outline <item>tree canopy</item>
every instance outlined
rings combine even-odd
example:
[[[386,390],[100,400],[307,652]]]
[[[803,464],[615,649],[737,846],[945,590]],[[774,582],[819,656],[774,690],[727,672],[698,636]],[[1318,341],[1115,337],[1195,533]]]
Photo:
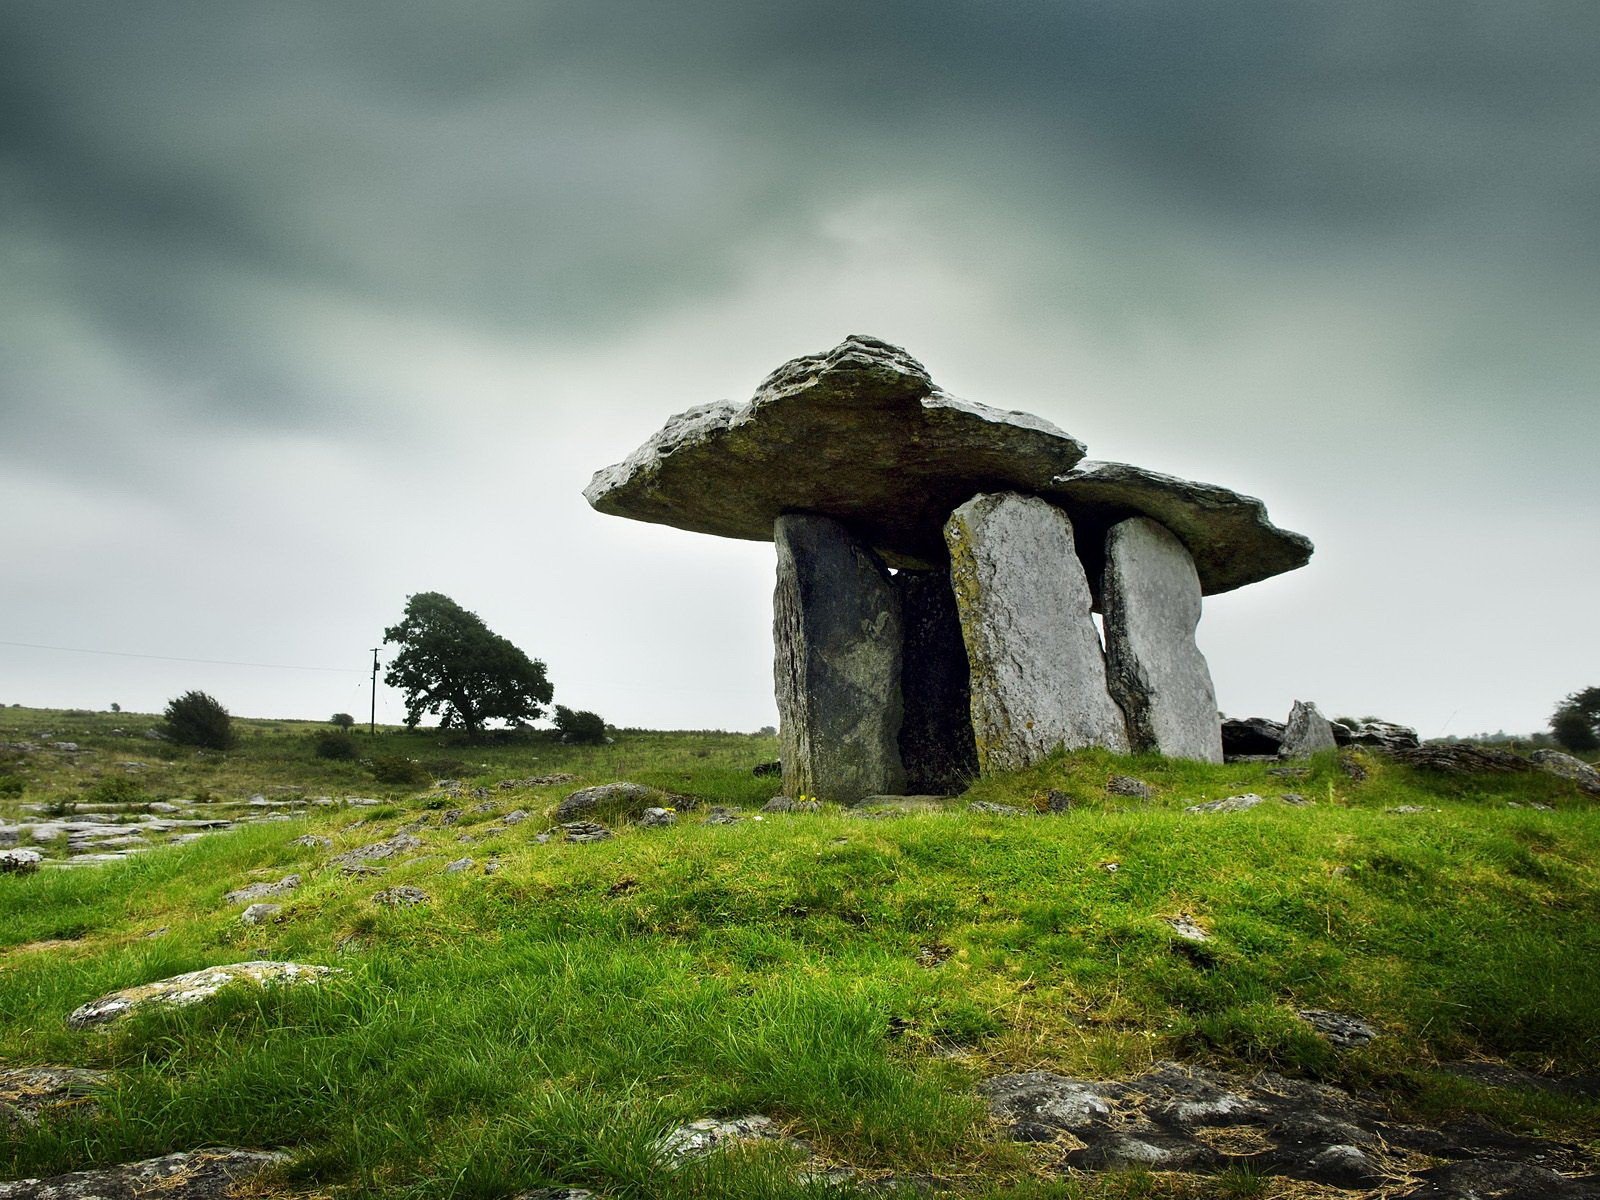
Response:
[[[543,661],[532,659],[508,640],[492,632],[482,619],[439,592],[426,592],[409,596],[401,622],[385,630],[384,641],[401,647],[385,675],[385,684],[405,691],[406,725],[415,727],[424,713],[439,715],[441,728],[461,727],[476,738],[488,721],[501,720],[514,725],[539,718],[554,694]]]
[[[1572,753],[1586,753],[1600,748],[1600,687],[1590,687],[1568,695],[1561,703],[1551,718],[1551,728],[1557,742]]]

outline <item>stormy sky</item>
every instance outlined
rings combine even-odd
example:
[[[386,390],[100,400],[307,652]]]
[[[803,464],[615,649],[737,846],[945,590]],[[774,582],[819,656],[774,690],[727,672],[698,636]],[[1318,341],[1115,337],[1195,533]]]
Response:
[[[1200,634],[1226,711],[1281,716],[1295,697],[1417,724],[1425,735],[1540,727],[1562,694],[1600,682],[1600,483],[1600,6],[1572,3],[1231,2],[609,3],[103,3],[7,0],[0,26],[0,702],[154,711],[178,691],[202,687],[240,714],[315,717],[366,710],[368,653],[414,591],[442,590],[549,665],[558,700],[633,726],[753,728],[771,722],[771,549],[594,515],[579,495],[593,470],[623,457],[676,410],[749,393],[771,367],[863,331],[907,347],[954,394],[1043,415],[1088,443],[1092,457],[1125,460],[1251,492],[1319,547],[1307,569],[1210,601]],[[379,688],[379,719],[400,717],[399,695]]]

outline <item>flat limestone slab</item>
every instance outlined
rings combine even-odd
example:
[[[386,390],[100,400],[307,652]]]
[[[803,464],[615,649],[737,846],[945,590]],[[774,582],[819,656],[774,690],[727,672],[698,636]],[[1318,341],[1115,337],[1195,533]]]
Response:
[[[1086,461],[1054,480],[1039,493],[1067,510],[1078,536],[1078,547],[1091,580],[1100,579],[1103,568],[1104,538],[1114,524],[1131,517],[1149,517],[1174,534],[1193,558],[1204,596],[1226,592],[1305,565],[1315,548],[1307,537],[1272,525],[1262,501],[1219,486],[1195,482],[1121,463]]]
[[[177,1153],[129,1164],[99,1168],[42,1179],[32,1178],[0,1183],[0,1200],[130,1200],[135,1197],[159,1197],[163,1200],[221,1200],[238,1194],[235,1186],[267,1169],[285,1164],[291,1159],[286,1153],[222,1148]]]
[[[1041,499],[1010,493],[978,495],[955,510],[946,527],[953,586],[969,661],[972,722],[979,764],[985,773],[1027,767],[1062,746],[1069,749],[1097,746],[1125,753],[1129,748],[1126,721],[1108,691],[1105,659],[1091,615],[1091,593],[1074,546],[1074,530],[1065,513]]]
[[[726,402],[698,407],[676,416],[626,460],[596,473],[584,494],[598,512],[747,540],[772,540],[774,519],[788,512],[820,512],[843,522],[893,566],[934,567],[943,565],[942,527],[951,510],[979,491],[1043,491],[1084,457],[1084,445],[1041,418],[959,400],[936,388],[924,367],[898,347],[856,334],[828,353],[793,359],[768,376],[747,405]]]
[[[246,981],[262,984],[293,984],[314,981],[340,972],[335,968],[290,962],[253,961],[207,968],[111,993],[76,1009],[67,1019],[68,1026],[86,1028],[118,1018],[135,1009],[154,1006],[183,1006],[207,1000],[232,983]]]
[[[1106,653],[1109,690],[1126,716],[1134,750],[1215,763],[1223,762],[1221,723],[1209,668],[1194,639],[1202,608],[1200,584],[1193,561],[1181,542],[1162,526],[1146,518],[1134,518],[1115,524],[1107,536],[1104,599]]]

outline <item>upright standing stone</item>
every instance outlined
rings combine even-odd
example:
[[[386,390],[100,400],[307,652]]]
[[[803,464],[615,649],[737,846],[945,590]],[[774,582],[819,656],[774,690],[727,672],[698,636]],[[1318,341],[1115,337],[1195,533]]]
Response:
[[[1107,534],[1103,598],[1109,691],[1125,713],[1133,749],[1174,757],[1221,763],[1223,759],[1221,724],[1209,668],[1195,641],[1195,632],[1201,613],[1201,586],[1194,562],[1184,545],[1168,529],[1145,517],[1119,521]]]
[[[1297,701],[1293,704],[1278,753],[1283,759],[1304,758],[1320,751],[1335,749],[1337,744],[1331,725],[1320,713],[1314,703]]]
[[[802,794],[843,802],[902,790],[905,776],[898,746],[902,712],[900,666],[902,637],[897,597],[889,574],[879,558],[834,519],[807,514],[788,514],[778,517],[773,528],[778,560],[774,609],[775,683],[780,720],[784,792],[792,797]]]
[[[978,495],[955,510],[945,527],[954,591],[970,668],[972,720],[979,763],[985,772],[1025,767],[1061,747],[1100,746],[1119,751],[1129,750],[1125,719],[1108,692],[1104,656],[1091,615],[1091,592],[1075,549],[1072,525],[1064,513],[1043,500],[1011,493]]]
[[[902,686],[904,713],[898,742],[909,792],[915,794],[959,793],[979,771],[972,729],[968,662],[948,571],[901,571],[893,577],[899,597],[903,631]]]

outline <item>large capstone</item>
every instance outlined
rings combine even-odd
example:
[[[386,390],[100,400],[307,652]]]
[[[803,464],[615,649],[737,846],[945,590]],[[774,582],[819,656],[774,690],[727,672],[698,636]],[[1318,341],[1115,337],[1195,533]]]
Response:
[[[954,595],[947,572],[902,571],[893,578],[900,601],[903,642],[902,672],[903,718],[898,741],[909,792],[925,794],[962,792],[979,771],[971,723],[969,669]]]
[[[841,802],[902,790],[905,778],[898,743],[902,715],[900,665],[902,641],[898,597],[882,560],[837,521],[821,516],[794,514],[779,517],[773,527],[778,560],[774,607],[775,683],[779,715],[784,792],[791,796],[808,795]]]
[[[1132,748],[1166,756],[1221,763],[1223,759],[1221,724],[1209,668],[1194,639],[1201,612],[1201,588],[1193,560],[1181,542],[1160,524],[1146,518],[1133,518],[1114,525],[1106,536],[1104,588],[1104,610],[1108,687],[1125,715]]]
[[[979,763],[985,772],[1023,768],[1060,748],[1102,747],[1124,752],[1130,749],[1124,716],[1108,692],[1104,655],[1091,614],[1091,591],[1075,550],[1072,524],[1064,513],[1042,500],[1011,492],[978,495],[955,510],[945,528],[953,585],[970,671],[972,721]]]
[[[1085,446],[1043,419],[960,400],[935,387],[924,367],[903,350],[868,336],[854,335],[829,352],[793,359],[772,373],[744,406],[728,402],[697,407],[674,417],[627,460],[596,473],[584,494],[597,511],[731,538],[771,539],[776,518],[788,512],[823,513],[845,522],[894,566],[943,567],[942,525],[951,510],[979,490],[1001,488],[1039,491],[1081,461]]]

